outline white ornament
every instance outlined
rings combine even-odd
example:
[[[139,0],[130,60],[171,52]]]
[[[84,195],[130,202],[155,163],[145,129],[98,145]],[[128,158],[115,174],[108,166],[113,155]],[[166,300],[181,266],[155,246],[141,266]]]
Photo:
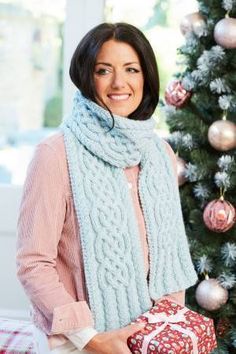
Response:
[[[214,279],[204,279],[198,286],[196,290],[196,295],[195,293],[197,303],[203,308],[209,311],[213,311],[218,309],[227,302],[228,298],[228,291],[221,286],[218,280]]]
[[[214,29],[214,36],[216,43],[220,45],[225,48],[232,49],[232,48],[236,48],[236,19],[234,18],[224,18],[217,23]]]

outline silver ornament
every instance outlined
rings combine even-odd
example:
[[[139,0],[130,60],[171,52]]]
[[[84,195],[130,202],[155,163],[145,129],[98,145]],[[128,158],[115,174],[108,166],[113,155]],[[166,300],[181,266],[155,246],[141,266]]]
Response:
[[[223,151],[227,151],[236,147],[236,124],[230,121],[226,120],[218,120],[213,123],[209,128],[208,133],[208,138],[209,142],[216,150]]]
[[[204,29],[206,25],[203,17],[199,12],[195,12],[187,15],[183,18],[180,24],[180,29],[182,34],[185,35],[191,32],[193,32],[198,35],[198,34],[202,34]]]
[[[197,303],[203,308],[209,311],[213,311],[218,309],[227,302],[228,298],[228,291],[220,285],[219,281],[216,279],[205,279],[197,287],[195,295]]]
[[[236,48],[236,19],[234,18],[224,18],[217,23],[214,29],[214,38],[217,44],[221,45],[224,48],[228,48],[228,49],[232,48]]]
[[[181,186],[185,183],[187,179],[185,175],[186,169],[186,162],[181,158],[177,156],[177,168],[178,182],[179,186]]]

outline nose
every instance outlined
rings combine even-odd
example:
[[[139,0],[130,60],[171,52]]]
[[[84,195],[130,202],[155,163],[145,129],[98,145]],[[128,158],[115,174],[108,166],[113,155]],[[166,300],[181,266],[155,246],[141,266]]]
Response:
[[[112,88],[117,89],[119,89],[125,87],[125,80],[124,73],[120,72],[122,71],[117,71],[115,72],[114,73],[112,79],[112,85],[111,83]]]

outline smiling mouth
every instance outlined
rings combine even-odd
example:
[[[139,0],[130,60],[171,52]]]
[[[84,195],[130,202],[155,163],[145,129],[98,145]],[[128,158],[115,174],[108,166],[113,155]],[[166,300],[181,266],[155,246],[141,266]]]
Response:
[[[109,93],[108,98],[114,101],[117,101],[128,100],[130,96],[130,94],[110,94]]]

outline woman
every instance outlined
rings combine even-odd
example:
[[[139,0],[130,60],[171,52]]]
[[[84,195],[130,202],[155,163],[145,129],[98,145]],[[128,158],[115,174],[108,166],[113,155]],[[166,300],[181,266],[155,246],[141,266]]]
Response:
[[[71,60],[70,77],[79,90],[75,95],[73,113],[62,125],[62,132],[46,140],[38,146],[28,172],[19,218],[19,235],[17,260],[19,277],[33,306],[34,323],[48,336],[51,353],[74,353],[125,354],[130,352],[126,342],[129,335],[141,328],[130,323],[163,296],[168,295],[184,304],[184,290],[195,283],[196,277],[190,257],[182,219],[177,183],[175,156],[169,145],[152,132],[156,123],[151,117],[158,102],[159,82],[155,56],[148,41],[138,29],[131,25],[123,23],[111,24],[104,23],[91,30],[80,42]]]

